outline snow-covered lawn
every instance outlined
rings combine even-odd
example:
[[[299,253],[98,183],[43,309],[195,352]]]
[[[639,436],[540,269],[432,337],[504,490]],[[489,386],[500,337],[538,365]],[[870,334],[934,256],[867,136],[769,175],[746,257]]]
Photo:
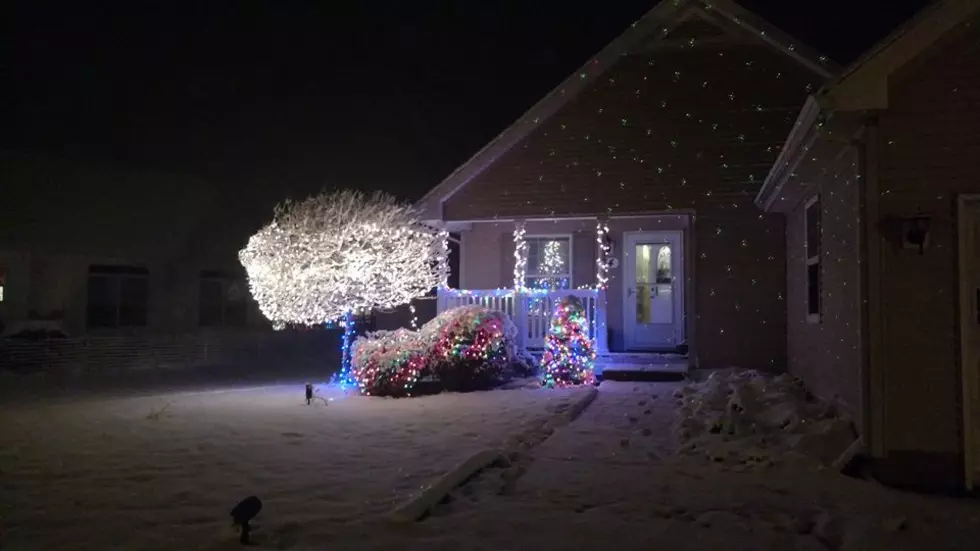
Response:
[[[693,433],[687,406],[701,412],[699,421],[720,420],[713,400],[690,400],[711,394],[712,385],[701,385],[702,394],[681,391],[681,383],[606,382],[578,419],[551,432],[540,428],[569,411],[590,389],[498,391],[397,400],[337,396],[329,405],[301,406],[301,386],[81,402],[0,411],[0,515],[6,531],[5,549],[230,550],[240,548],[229,528],[227,513],[234,501],[254,493],[265,501],[255,534],[261,549],[321,550],[405,550],[610,549],[834,551],[975,550],[980,539],[980,507],[976,502],[902,493],[819,469],[787,452],[796,435],[793,415],[773,426],[789,435],[764,448],[770,461],[744,468],[744,454],[717,463],[702,453],[676,452],[693,441],[709,452],[738,450],[738,438],[757,449],[760,444],[754,431],[739,436],[738,421],[731,431]],[[511,464],[490,467],[456,490],[424,520],[397,524],[385,513],[472,454],[507,442],[516,451]],[[765,415],[786,410],[769,395],[753,410]],[[706,434],[727,445],[718,447]]]
[[[673,424],[680,418],[674,393],[683,386],[677,383],[631,383],[606,381],[600,387],[598,398],[578,419],[532,450],[527,461],[513,468],[524,471],[510,489],[500,482],[509,478],[505,472],[489,472],[453,495],[455,499],[424,521],[398,531],[379,525],[354,526],[343,536],[330,539],[330,549],[373,549],[481,550],[524,549],[589,550],[593,549],[696,551],[710,550],[737,551],[840,551],[975,550],[980,539],[980,508],[976,502],[904,493],[812,468],[807,462],[788,461],[771,466],[735,472],[731,465],[710,462],[700,455],[674,454],[680,444],[674,436]],[[314,544],[301,549],[319,549]]]
[[[314,544],[310,531],[331,533],[339,523],[374,520],[477,451],[501,446],[509,439],[535,429],[571,406],[588,389],[524,389],[435,396],[401,400],[347,396],[329,388],[324,396],[333,400],[306,407],[301,386],[289,385],[242,390],[83,400],[45,405],[0,408],[0,548],[15,550],[84,550],[219,549],[236,545],[227,511],[239,500],[254,493],[265,503],[258,522],[270,548],[290,549],[294,543]]]

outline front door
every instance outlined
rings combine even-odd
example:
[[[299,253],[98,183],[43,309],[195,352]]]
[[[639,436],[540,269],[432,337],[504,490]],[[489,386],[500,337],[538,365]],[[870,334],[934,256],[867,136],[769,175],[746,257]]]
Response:
[[[963,411],[963,424],[965,480],[967,489],[980,488],[980,198],[974,199],[961,199],[959,203],[960,308]]]
[[[684,342],[684,286],[683,231],[625,233],[623,256],[624,280],[624,343],[627,350],[652,350],[673,348]]]

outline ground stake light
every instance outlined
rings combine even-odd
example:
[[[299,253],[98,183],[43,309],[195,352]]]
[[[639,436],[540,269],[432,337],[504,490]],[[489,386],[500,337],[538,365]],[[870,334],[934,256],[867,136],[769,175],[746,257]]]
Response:
[[[250,522],[260,511],[262,507],[261,501],[255,496],[249,496],[240,502],[232,509],[230,514],[233,519],[233,525],[240,527],[240,543],[246,545],[250,543],[249,539],[250,531]]]

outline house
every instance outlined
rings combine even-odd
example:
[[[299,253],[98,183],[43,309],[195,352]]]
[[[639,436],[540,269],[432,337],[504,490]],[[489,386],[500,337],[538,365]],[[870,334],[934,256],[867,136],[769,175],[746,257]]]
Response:
[[[599,352],[609,357],[630,353],[676,353],[696,367],[738,366],[781,369],[786,361],[786,269],[785,222],[781,215],[761,213],[752,203],[803,103],[838,70],[833,63],[729,0],[675,0],[661,2],[421,199],[425,221],[459,235],[460,259],[459,288],[440,291],[439,310],[465,303],[485,303],[507,311],[519,325],[523,347],[532,350],[542,347],[553,300],[571,293],[585,302]]]
[[[219,362],[237,354],[252,358],[269,343],[287,344],[290,338],[310,340],[310,336],[275,335],[253,301],[236,254],[254,228],[241,214],[246,202],[240,192],[235,203],[216,188],[196,178],[159,174],[106,163],[82,162],[41,155],[0,152],[0,177],[5,195],[0,204],[0,326],[7,337],[22,330],[57,329],[69,336],[56,344],[6,339],[0,340],[0,367],[43,368],[145,364]],[[332,336],[328,354],[336,353]],[[323,363],[324,352],[320,349],[317,362]]]
[[[0,308],[0,319],[9,324],[31,319],[57,320],[69,334],[113,334],[137,332],[175,333],[207,326],[244,326],[262,321],[249,308],[248,292],[231,248],[225,259],[210,250],[203,254],[197,233],[210,216],[218,195],[214,188],[197,179],[169,176],[104,164],[84,163],[43,156],[6,153],[0,159],[5,192],[3,220],[0,230],[0,269],[4,275],[4,296]]]
[[[976,489],[980,482],[980,265],[978,234],[980,227],[980,3],[975,0],[942,0],[922,11],[807,100],[756,200],[765,213],[782,213],[786,218],[786,291],[788,368],[818,394],[838,397],[856,417],[878,477],[894,484],[937,490]]]

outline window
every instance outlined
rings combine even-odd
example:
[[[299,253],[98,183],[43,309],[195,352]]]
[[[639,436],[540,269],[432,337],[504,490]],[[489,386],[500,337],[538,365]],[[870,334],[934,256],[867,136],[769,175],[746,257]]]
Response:
[[[525,239],[528,247],[528,256],[525,277],[525,284],[528,288],[539,289],[570,289],[572,285],[571,268],[571,236],[532,236]]]
[[[241,327],[246,325],[247,312],[246,289],[244,280],[214,271],[205,271],[200,273],[199,300],[199,325],[206,327],[217,327],[226,326]]]
[[[0,266],[0,302],[1,304],[4,300],[6,281],[6,269],[2,266]]]
[[[94,266],[89,267],[87,319],[89,327],[103,328],[120,327],[141,327],[147,325],[148,302],[148,272],[145,268],[130,266]]]
[[[821,214],[819,197],[816,196],[806,202],[804,212],[805,238],[807,321],[811,323],[819,323],[821,318],[821,294],[822,290],[821,279]]]

